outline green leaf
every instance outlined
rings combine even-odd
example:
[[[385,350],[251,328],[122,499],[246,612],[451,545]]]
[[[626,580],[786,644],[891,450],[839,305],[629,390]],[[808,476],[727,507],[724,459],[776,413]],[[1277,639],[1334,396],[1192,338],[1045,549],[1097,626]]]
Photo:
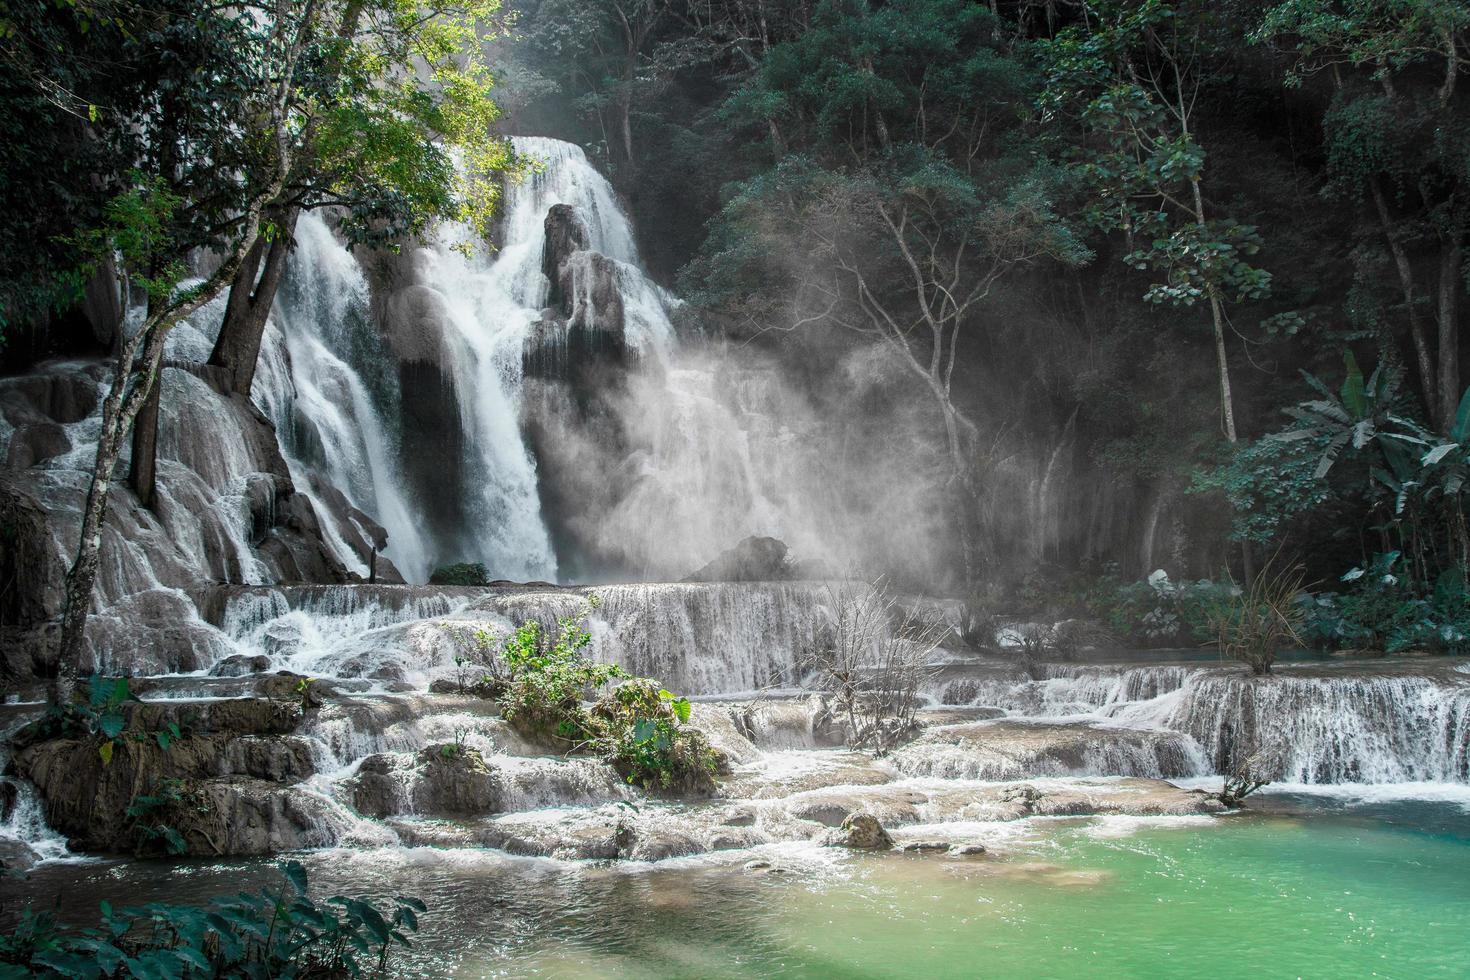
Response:
[[[115,743],[110,740],[103,743],[99,746],[99,755],[105,767],[110,764],[113,757]]]
[[[288,881],[298,895],[305,895],[307,891],[308,877],[305,869],[301,862],[293,860],[285,863],[283,871]]]
[[[1341,400],[1354,418],[1360,419],[1367,414],[1367,408],[1363,375],[1351,350],[1344,350],[1344,359],[1347,373],[1341,389]]]
[[[1467,387],[1459,403],[1454,422],[1450,432],[1450,438],[1459,443],[1464,444],[1470,440],[1470,387]]]

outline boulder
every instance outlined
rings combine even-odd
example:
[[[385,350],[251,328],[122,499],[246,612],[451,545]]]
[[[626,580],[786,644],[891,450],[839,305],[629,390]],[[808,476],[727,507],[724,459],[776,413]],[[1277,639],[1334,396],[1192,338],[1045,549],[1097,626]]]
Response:
[[[49,825],[74,839],[78,849],[116,852],[157,848],[157,828],[168,826],[181,836],[192,854],[245,856],[331,843],[330,806],[318,796],[292,789],[313,774],[311,745],[292,733],[302,719],[302,703],[253,697],[204,701],[157,701],[123,704],[124,731],[111,742],[99,736],[49,737],[47,720],[22,729],[13,739],[15,771],[37,786]],[[140,799],[154,801],[139,811]]]
[[[772,537],[749,536],[682,580],[689,582],[783,581],[792,577],[792,568],[786,543]]]
[[[360,763],[357,772],[346,786],[347,799],[360,814],[376,818],[410,814],[439,817],[484,816],[501,810],[506,788],[502,774],[487,762],[477,750],[453,744],[435,744],[413,755],[387,753],[369,756]]]
[[[210,671],[211,676],[222,677],[233,677],[246,676],[266,671],[270,669],[272,662],[270,657],[263,654],[255,655],[233,654],[216,663]]]
[[[822,843],[827,846],[844,846],[849,848],[867,850],[887,850],[892,848],[894,842],[876,817],[867,813],[855,813],[846,818],[839,829],[829,834]]]
[[[571,254],[589,249],[590,239],[586,226],[571,205],[556,204],[549,208],[544,223],[544,242],[542,264],[542,271],[549,283],[548,305],[560,311],[563,316],[571,316],[570,298],[564,290],[562,279],[562,269]]]
[[[11,875],[26,875],[41,859],[41,855],[27,843],[16,838],[0,837],[0,877]]]
[[[69,452],[72,446],[64,428],[55,422],[47,421],[17,427],[10,438],[5,465],[13,469],[23,469]]]
[[[495,812],[501,808],[502,791],[500,778],[476,750],[450,744],[428,746],[417,755],[419,774],[412,787],[412,802],[416,812],[449,815],[478,815]]]

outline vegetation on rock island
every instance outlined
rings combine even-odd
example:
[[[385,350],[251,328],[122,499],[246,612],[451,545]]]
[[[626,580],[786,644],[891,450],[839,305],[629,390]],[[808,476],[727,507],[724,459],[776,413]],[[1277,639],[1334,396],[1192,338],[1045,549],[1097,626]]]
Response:
[[[590,752],[605,760],[628,782],[646,790],[687,795],[710,793],[719,760],[703,734],[689,725],[692,709],[689,699],[667,692],[655,679],[633,676],[616,664],[593,661],[584,652],[593,639],[585,624],[600,602],[594,595],[580,615],[561,618],[550,632],[535,620],[527,621],[499,643],[488,630],[476,630],[478,649],[491,654],[490,670],[477,687],[495,700],[503,717],[522,735],[569,752]]]

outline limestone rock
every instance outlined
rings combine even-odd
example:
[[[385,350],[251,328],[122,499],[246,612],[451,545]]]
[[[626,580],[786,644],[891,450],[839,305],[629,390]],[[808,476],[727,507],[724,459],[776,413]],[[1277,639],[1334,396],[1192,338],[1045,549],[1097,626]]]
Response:
[[[565,293],[562,281],[562,268],[573,253],[588,249],[590,241],[586,226],[571,205],[557,204],[549,208],[544,223],[544,242],[542,271],[549,283],[548,304],[562,312],[563,316],[570,316],[570,297]]]
[[[839,829],[828,835],[823,842],[826,846],[843,846],[855,849],[870,850],[887,850],[892,848],[894,842],[876,817],[868,813],[855,813],[846,818]]]
[[[16,428],[10,439],[6,462],[11,469],[23,469],[68,452],[73,447],[63,427],[54,422],[46,421],[26,425]]]
[[[793,577],[787,545],[778,539],[771,537],[752,536],[744,539],[683,580],[692,582],[782,581]]]

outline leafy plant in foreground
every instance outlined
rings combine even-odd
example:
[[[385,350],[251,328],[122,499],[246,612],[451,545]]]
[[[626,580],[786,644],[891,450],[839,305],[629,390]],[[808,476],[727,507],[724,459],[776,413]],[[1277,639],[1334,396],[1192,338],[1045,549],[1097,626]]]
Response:
[[[63,977],[75,980],[222,977],[257,978],[355,978],[385,975],[392,950],[408,946],[426,906],[417,899],[399,896],[387,913],[371,902],[337,895],[319,904],[308,895],[308,874],[298,861],[284,863],[282,884],[214,899],[204,907],[155,903],[115,911],[104,901],[100,926],[71,933],[62,931],[51,914],[25,909],[14,929],[0,937],[0,980],[37,976]]]

